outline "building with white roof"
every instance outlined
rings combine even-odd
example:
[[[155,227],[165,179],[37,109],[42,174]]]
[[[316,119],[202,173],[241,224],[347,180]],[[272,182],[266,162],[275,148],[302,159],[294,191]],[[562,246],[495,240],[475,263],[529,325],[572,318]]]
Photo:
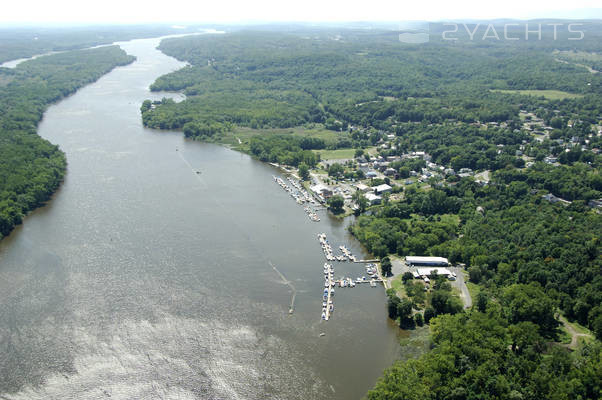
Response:
[[[373,193],[367,193],[363,196],[369,201],[371,205],[378,204],[382,201],[382,197],[377,195]]]
[[[375,187],[374,188],[376,194],[378,194],[387,193],[392,191],[392,187],[390,185],[384,184],[382,184]]]
[[[436,266],[434,265],[441,266],[448,266],[449,264],[448,259],[443,257],[411,256],[406,256],[406,263],[409,265],[413,265]]]

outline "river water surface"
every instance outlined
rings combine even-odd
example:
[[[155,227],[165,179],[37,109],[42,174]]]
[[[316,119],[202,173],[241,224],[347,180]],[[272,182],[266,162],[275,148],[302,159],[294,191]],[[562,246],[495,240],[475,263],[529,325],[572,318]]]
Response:
[[[345,230],[345,223],[331,220],[322,213],[322,223],[310,222],[303,210],[271,179],[276,169],[224,147],[187,140],[179,132],[159,132],[142,128],[139,110],[142,100],[165,96],[148,92],[148,86],[159,76],[185,65],[157,51],[158,38],[121,43],[122,48],[139,59],[132,64],[115,70],[49,109],[38,129],[41,136],[60,146],[70,161],[65,182],[49,204],[26,218],[25,223],[0,243],[0,399],[360,399],[398,355],[397,329],[387,321],[384,290],[367,286],[336,290],[334,314],[329,322],[320,321],[324,258],[316,234],[325,232],[335,248],[345,243],[359,256],[367,256]],[[363,264],[337,263],[335,276],[362,276]],[[288,315],[292,291],[270,265],[276,266],[296,288],[295,313]]]

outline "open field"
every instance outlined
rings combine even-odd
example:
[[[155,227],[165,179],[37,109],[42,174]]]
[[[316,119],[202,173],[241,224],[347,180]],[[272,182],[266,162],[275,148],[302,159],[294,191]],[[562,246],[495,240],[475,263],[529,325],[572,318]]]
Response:
[[[312,150],[316,153],[320,154],[322,160],[347,159],[353,159],[355,155],[355,149],[351,148],[346,148],[344,149],[328,150],[324,149],[320,150]],[[369,147],[363,150],[370,155],[376,155],[376,147]]]
[[[326,149],[317,150],[313,150],[315,153],[320,154],[320,158],[323,160],[340,159],[350,159],[354,158],[355,153],[355,149],[350,148],[348,149],[326,150]]]
[[[579,98],[584,96],[580,94],[576,94],[557,90],[492,90],[493,92],[497,92],[511,94],[516,94],[543,97],[550,100],[558,100]]]

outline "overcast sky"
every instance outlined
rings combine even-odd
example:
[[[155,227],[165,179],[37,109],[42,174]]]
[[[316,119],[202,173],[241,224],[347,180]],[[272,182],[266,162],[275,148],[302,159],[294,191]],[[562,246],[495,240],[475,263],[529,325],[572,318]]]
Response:
[[[444,19],[475,18],[483,19],[500,18],[516,18],[521,19],[547,17],[586,18],[602,18],[601,0],[510,0],[498,1],[476,0],[388,0],[257,0],[253,1],[237,0],[104,0],[96,2],[81,0],[6,0],[2,6],[0,14],[0,23],[124,23],[167,22],[172,23],[203,22],[302,21],[382,21],[423,20],[434,21]]]

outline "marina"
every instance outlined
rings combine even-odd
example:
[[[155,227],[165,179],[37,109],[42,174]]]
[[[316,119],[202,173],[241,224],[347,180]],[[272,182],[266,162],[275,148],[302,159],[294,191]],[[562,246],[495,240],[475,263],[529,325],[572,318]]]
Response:
[[[319,222],[320,220],[316,210],[311,206],[318,206],[319,204],[311,194],[304,189],[300,182],[290,177],[286,177],[289,183],[288,185],[281,177],[273,176],[274,181],[288,193],[298,204],[302,205],[306,204],[304,210],[310,219],[315,222]]]
[[[356,285],[366,283],[372,287],[376,287],[378,283],[385,283],[379,274],[377,265],[373,263],[366,264],[366,274],[370,277],[362,276],[355,279],[348,277],[343,277],[338,279],[334,279],[334,269],[332,264],[324,263],[324,273],[325,279],[323,295],[322,312],[322,320],[328,321],[334,309],[333,298],[335,291],[335,286],[342,288],[354,288]],[[333,261],[349,261],[360,262],[352,255],[350,250],[344,245],[338,246],[343,255],[333,256],[332,247],[329,243],[325,233],[321,233],[317,236],[327,259]]]

